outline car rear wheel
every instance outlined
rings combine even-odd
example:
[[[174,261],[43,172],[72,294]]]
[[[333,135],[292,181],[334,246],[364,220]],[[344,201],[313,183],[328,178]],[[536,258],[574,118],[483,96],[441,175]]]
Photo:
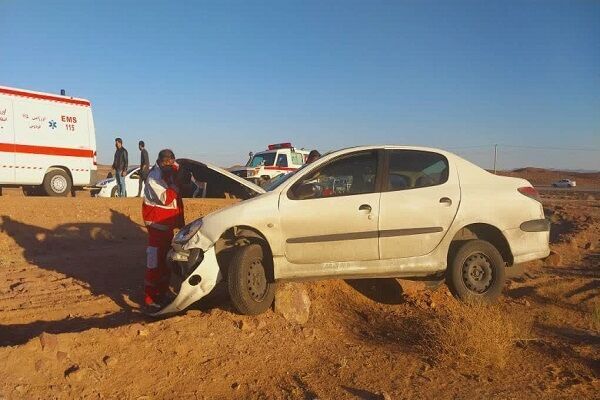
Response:
[[[491,243],[481,240],[470,240],[465,242],[456,250],[448,268],[446,276],[447,285],[454,296],[462,301],[475,301],[494,302],[501,294],[505,281],[505,263],[500,253]]]
[[[275,294],[275,285],[270,269],[265,266],[265,262],[263,248],[258,244],[251,244],[238,249],[233,257],[228,270],[228,288],[231,299],[236,309],[241,313],[247,315],[256,315],[264,312],[270,308],[273,302]]]
[[[70,193],[72,184],[71,180],[69,176],[64,170],[57,169],[49,172],[45,175],[43,183],[44,192],[49,196],[57,197],[58,196],[66,196]]]
[[[111,197],[118,197],[118,187],[116,186],[111,189]]]

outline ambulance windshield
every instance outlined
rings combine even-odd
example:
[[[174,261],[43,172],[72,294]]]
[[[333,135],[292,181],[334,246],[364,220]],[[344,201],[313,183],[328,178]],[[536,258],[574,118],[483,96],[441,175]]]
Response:
[[[267,153],[258,153],[253,156],[248,162],[246,166],[251,167],[258,167],[262,165],[268,166],[272,166],[273,165],[275,160],[276,152],[269,152]]]

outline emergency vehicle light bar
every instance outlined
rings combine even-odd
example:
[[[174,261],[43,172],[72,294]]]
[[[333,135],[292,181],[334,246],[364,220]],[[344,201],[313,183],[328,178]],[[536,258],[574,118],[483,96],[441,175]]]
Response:
[[[285,148],[293,148],[292,144],[288,142],[287,143],[283,143],[275,144],[268,145],[268,150],[275,150]]]

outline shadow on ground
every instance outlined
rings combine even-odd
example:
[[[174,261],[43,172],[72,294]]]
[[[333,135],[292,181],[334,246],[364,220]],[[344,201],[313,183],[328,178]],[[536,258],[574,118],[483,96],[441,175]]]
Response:
[[[111,222],[105,224],[77,223],[60,225],[53,230],[20,222],[8,216],[2,216],[0,230],[12,238],[23,249],[23,256],[27,262],[39,268],[59,273],[76,280],[88,289],[93,296],[106,296],[121,308],[119,312],[97,317],[79,317],[53,321],[39,320],[31,323],[0,326],[0,345],[14,345],[23,343],[45,331],[53,333],[78,332],[92,328],[109,328],[124,325],[142,318],[125,299],[125,295],[137,301],[141,300],[141,288],[144,268],[145,242],[145,230],[126,215],[111,209]],[[73,304],[73,312],[77,314],[77,304]]]

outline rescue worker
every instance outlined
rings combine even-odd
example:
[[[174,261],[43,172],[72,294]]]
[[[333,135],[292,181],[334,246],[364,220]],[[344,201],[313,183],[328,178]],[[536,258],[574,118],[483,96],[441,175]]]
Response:
[[[125,176],[127,175],[128,165],[128,154],[127,150],[123,146],[123,142],[121,138],[115,138],[115,144],[116,150],[114,156],[114,161],[111,168],[115,171],[115,177],[117,184],[118,191],[117,192],[119,197],[127,197],[126,191]]]
[[[145,148],[145,144],[143,140],[139,140],[140,160],[140,173],[138,193],[137,197],[142,197],[142,191],[143,185],[148,176],[149,170],[150,169],[149,162],[149,157],[148,152]]]
[[[145,295],[144,302],[146,311],[150,313],[158,311],[165,305],[166,300],[165,296],[169,288],[170,272],[167,263],[166,257],[172,241],[174,228],[182,228],[184,220],[182,200],[180,194],[180,188],[176,178],[179,167],[175,160],[174,154],[169,148],[159,151],[157,162],[149,172],[144,191],[144,198],[142,208],[143,218],[148,231],[147,260],[145,274]]]
[[[314,149],[315,150],[310,151],[306,161],[306,164],[310,164],[315,161],[321,157],[321,155],[318,150]]]

